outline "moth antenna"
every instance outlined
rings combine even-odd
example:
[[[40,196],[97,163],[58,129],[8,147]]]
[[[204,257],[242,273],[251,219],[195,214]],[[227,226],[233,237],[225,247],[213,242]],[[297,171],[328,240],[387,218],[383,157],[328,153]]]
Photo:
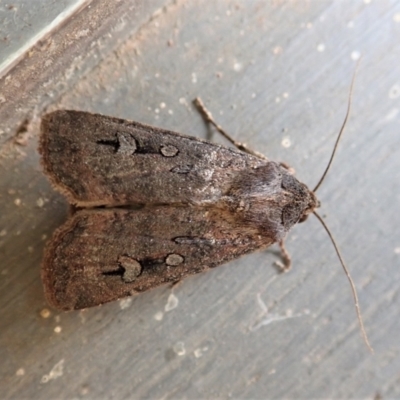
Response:
[[[323,220],[315,210],[313,213],[321,223],[324,228],[328,234],[335,249],[344,271],[350,283],[351,288],[353,296],[356,312],[362,335],[364,341],[371,353],[375,353],[369,341],[364,325],[362,317],[357,293],[355,285],[351,277],[349,270],[345,264],[338,247],[330,231],[327,226]]]
[[[329,161],[327,166],[323,174],[318,183],[315,187],[313,191],[315,193],[318,189],[324,180],[331,165],[343,132],[348,120],[350,113],[352,100],[353,90],[355,80],[358,67],[360,59],[356,65],[356,66],[351,83],[350,87],[348,103],[347,107],[347,111],[343,122],[337,138]]]

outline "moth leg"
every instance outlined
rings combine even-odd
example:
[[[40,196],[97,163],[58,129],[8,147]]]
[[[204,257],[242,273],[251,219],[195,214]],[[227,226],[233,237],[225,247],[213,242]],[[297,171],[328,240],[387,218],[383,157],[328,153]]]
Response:
[[[236,141],[219,125],[215,121],[211,113],[205,106],[201,99],[198,96],[194,101],[194,103],[199,110],[206,122],[214,126],[219,133],[236,147],[240,150],[267,161],[267,157],[260,153],[256,151],[249,148],[246,144]]]
[[[295,169],[285,162],[280,162],[279,165],[286,169],[289,173],[289,174],[294,175],[295,175]]]
[[[284,244],[284,240],[281,240],[278,244],[281,250],[281,255],[283,262],[277,261],[275,263],[281,270],[281,272],[287,272],[291,269],[292,265],[292,262],[291,257]]]

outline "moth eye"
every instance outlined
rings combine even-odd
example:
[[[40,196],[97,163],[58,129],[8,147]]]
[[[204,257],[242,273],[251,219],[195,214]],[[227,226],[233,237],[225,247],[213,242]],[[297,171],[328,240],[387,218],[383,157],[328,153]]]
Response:
[[[301,209],[298,204],[294,203],[296,204],[289,204],[284,207],[282,211],[282,223],[286,229],[289,229],[299,221],[300,217]]]

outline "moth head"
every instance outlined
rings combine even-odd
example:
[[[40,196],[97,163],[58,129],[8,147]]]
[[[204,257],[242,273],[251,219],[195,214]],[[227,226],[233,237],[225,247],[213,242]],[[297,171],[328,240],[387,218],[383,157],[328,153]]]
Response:
[[[309,198],[307,206],[304,210],[298,222],[299,223],[301,223],[307,220],[308,216],[314,212],[317,207],[318,209],[321,205],[320,201],[316,197],[315,193],[309,190]]]

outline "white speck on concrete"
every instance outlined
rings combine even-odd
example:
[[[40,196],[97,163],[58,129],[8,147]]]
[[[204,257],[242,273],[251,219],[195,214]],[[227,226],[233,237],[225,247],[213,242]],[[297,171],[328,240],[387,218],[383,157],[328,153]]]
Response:
[[[361,53],[358,51],[352,51],[350,56],[352,60],[356,61],[357,60],[361,57]]]
[[[50,381],[58,378],[62,376],[63,374],[64,363],[64,359],[62,359],[56,364],[54,366],[50,372],[49,374],[43,375],[41,379],[41,383],[46,383]]]
[[[317,50],[317,51],[322,52],[325,50],[325,44],[321,43],[319,45],[318,43]]]
[[[202,357],[204,353],[208,351],[208,347],[207,346],[203,346],[205,347],[195,349],[194,354],[195,357],[198,358]]]
[[[158,312],[154,315],[154,319],[157,321],[161,321],[162,320],[164,315],[163,312],[160,311]]]
[[[165,306],[165,312],[168,312],[174,309],[178,306],[179,301],[177,297],[172,293],[171,293],[168,298],[167,303]]]
[[[238,72],[242,70],[243,66],[241,63],[236,61],[233,66],[234,71]]]
[[[299,317],[305,315],[302,313],[294,314],[292,310],[288,309],[284,315],[274,314],[269,313],[268,308],[261,298],[262,297],[257,293],[257,302],[261,309],[262,313],[258,321],[249,327],[249,331],[255,331],[262,327],[270,324],[273,322],[282,321],[287,319]]]
[[[381,121],[382,122],[389,122],[396,118],[399,113],[399,109],[395,108],[392,108]]]
[[[123,310],[129,308],[132,302],[132,298],[128,298],[130,297],[122,299],[119,301],[120,309]]]
[[[173,350],[178,356],[182,356],[186,354],[185,346],[183,342],[179,341],[173,346]]]
[[[284,137],[281,143],[284,148],[289,148],[291,145],[291,141],[289,137]]]

